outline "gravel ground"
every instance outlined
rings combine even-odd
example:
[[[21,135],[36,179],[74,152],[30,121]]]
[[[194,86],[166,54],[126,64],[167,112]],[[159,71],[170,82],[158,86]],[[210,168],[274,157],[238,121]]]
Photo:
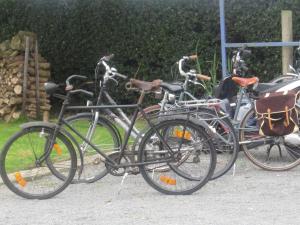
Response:
[[[16,225],[55,224],[90,224],[120,224],[124,225],[131,224],[174,224],[229,225],[233,224],[242,225],[300,225],[300,167],[287,172],[267,172],[253,166],[241,154],[236,164],[235,174],[231,171],[220,179],[210,182],[197,192],[189,196],[167,196],[159,193],[146,184],[140,175],[127,177],[119,194],[121,178],[108,175],[104,179],[92,184],[84,184],[70,185],[65,191],[51,199],[42,201],[22,199],[9,191],[4,185],[0,185],[0,224]]]

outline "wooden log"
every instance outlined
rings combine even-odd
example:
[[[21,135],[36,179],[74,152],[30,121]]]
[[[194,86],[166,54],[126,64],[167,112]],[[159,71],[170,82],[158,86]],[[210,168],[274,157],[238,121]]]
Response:
[[[22,83],[22,79],[21,79],[17,77],[13,77],[11,80],[11,82],[13,85],[20,84]]]
[[[8,105],[14,105],[22,103],[22,98],[20,97],[13,97],[9,99]]]
[[[30,85],[29,88],[29,90],[36,90],[36,89],[35,85]],[[40,85],[40,91],[45,91],[45,88],[43,84],[41,87]]]
[[[16,108],[18,107],[14,106],[9,114],[7,114],[4,118],[5,121],[8,122],[10,121],[13,115],[16,110]]]
[[[46,98],[44,99],[48,98],[48,96],[45,91],[39,91],[39,94],[41,98]],[[35,96],[35,91],[33,90],[28,90],[28,96],[36,97]]]
[[[20,95],[22,92],[22,86],[20,85],[16,85],[13,89],[15,94],[18,95]]]
[[[40,109],[45,111],[49,111],[51,108],[51,106],[49,105],[45,105],[47,106],[40,106]],[[28,107],[27,110],[30,111],[36,111],[36,109],[35,105],[31,105],[31,107]]]
[[[46,70],[41,70],[40,68],[39,72],[41,77],[50,77],[51,76],[51,72]],[[28,70],[29,74],[34,75],[35,75],[35,69],[31,67],[28,67]]]
[[[43,70],[50,70],[50,63],[46,62],[40,62],[39,64],[39,68]],[[29,64],[31,67],[35,67],[35,62],[31,61],[30,60],[30,64]]]
[[[24,61],[15,61],[13,62],[12,62],[6,65],[6,67],[10,69],[10,68],[14,68],[18,67],[19,68],[24,66]]]
[[[42,84],[48,81],[48,78],[42,77],[43,78],[39,78],[39,83]],[[29,76],[28,80],[29,78],[29,81],[35,82],[36,81],[35,77]]]
[[[21,111],[17,111],[13,113],[12,118],[15,119],[19,119],[21,114]]]
[[[12,74],[16,74],[20,72],[23,74],[23,65],[19,65],[18,67],[12,68],[11,72]]]
[[[11,110],[10,106],[4,106],[4,107],[0,109],[0,115],[3,116],[5,114],[9,113]]]
[[[43,114],[43,121],[45,122],[49,122],[49,111],[44,111]]]
[[[27,98],[27,102],[32,103],[36,103],[36,98]],[[46,103],[50,103],[50,100],[48,99],[40,99],[40,102],[44,104]]]
[[[38,56],[39,62],[44,63],[42,62],[47,62],[45,58],[44,58],[40,55]],[[32,53],[30,54],[31,58],[34,58],[34,53]]]

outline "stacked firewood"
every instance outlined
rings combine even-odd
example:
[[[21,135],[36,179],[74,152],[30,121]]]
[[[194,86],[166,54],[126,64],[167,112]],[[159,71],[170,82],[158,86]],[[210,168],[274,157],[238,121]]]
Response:
[[[5,41],[0,44],[0,117],[6,121],[17,119],[20,117],[22,110],[22,106],[24,107],[23,111],[25,115],[32,118],[36,118],[44,113],[50,111],[50,102],[47,96],[44,88],[44,84],[50,77],[50,64],[42,57],[39,54],[35,55],[36,53],[34,46],[37,37],[33,33],[20,31],[19,33],[10,40]],[[25,37],[30,37],[29,53],[27,63],[25,61]],[[26,65],[27,77],[24,76],[24,67]],[[37,108],[39,108],[40,115],[37,115]],[[28,80],[27,81],[25,87],[24,85],[24,79]],[[36,74],[40,74],[37,79]],[[25,88],[25,97],[23,94]]]

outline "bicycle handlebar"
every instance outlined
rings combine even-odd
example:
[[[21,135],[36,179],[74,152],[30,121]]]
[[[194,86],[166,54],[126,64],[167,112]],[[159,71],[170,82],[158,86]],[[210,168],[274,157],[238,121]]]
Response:
[[[117,84],[117,82],[114,78],[115,76],[119,77],[123,79],[127,79],[128,77],[125,75],[118,73],[116,69],[112,67],[111,67],[106,63],[114,57],[114,54],[110,54],[112,55],[102,57],[99,61],[97,65],[98,68],[99,65],[103,65],[104,66],[106,71],[104,75],[104,80],[106,80],[110,79],[116,82]],[[98,71],[97,69],[95,70]]]
[[[211,79],[212,78],[206,75],[200,74],[196,74],[197,79],[206,81],[210,81]]]
[[[182,68],[184,61],[189,60],[194,60],[198,58],[198,56],[197,55],[194,55],[190,56],[186,57],[188,56],[181,57],[183,58],[179,60],[178,65],[180,74],[185,77],[195,77],[200,80],[210,81],[211,79],[211,77],[205,75],[199,74],[194,73],[196,72],[185,72]]]
[[[74,79],[83,80],[87,80],[87,77],[86,76],[78,75],[72,75],[68,77],[66,81],[66,86],[69,87],[67,86],[72,86],[70,83],[71,80]]]
[[[74,87],[71,83],[70,85],[71,80],[76,79],[81,80],[85,80],[89,79],[85,76],[79,75],[72,75],[68,77],[66,81],[66,86],[65,90],[67,91],[71,94],[83,94],[89,97],[93,97],[94,95],[93,93],[82,89],[79,89],[73,90]]]

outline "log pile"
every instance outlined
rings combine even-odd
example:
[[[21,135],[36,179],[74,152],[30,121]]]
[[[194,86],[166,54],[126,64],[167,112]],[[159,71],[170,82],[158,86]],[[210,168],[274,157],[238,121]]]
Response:
[[[47,96],[44,88],[44,84],[50,77],[50,65],[43,57],[38,54],[36,56],[35,45],[36,37],[34,33],[20,31],[19,33],[10,40],[5,41],[0,44],[0,118],[1,118],[8,122],[8,121],[19,118],[21,114],[23,102],[25,101],[25,105],[24,112],[25,116],[32,118],[36,118],[45,112],[49,112],[51,107],[50,102]],[[29,47],[28,62],[25,62],[25,36],[30,37]],[[24,79],[27,80],[25,87],[25,99],[23,99]],[[27,63],[27,79],[24,75],[24,67]],[[40,111],[40,115],[37,115],[37,107]],[[35,74],[40,74],[38,79]],[[39,99],[39,103],[37,103],[37,99]]]

